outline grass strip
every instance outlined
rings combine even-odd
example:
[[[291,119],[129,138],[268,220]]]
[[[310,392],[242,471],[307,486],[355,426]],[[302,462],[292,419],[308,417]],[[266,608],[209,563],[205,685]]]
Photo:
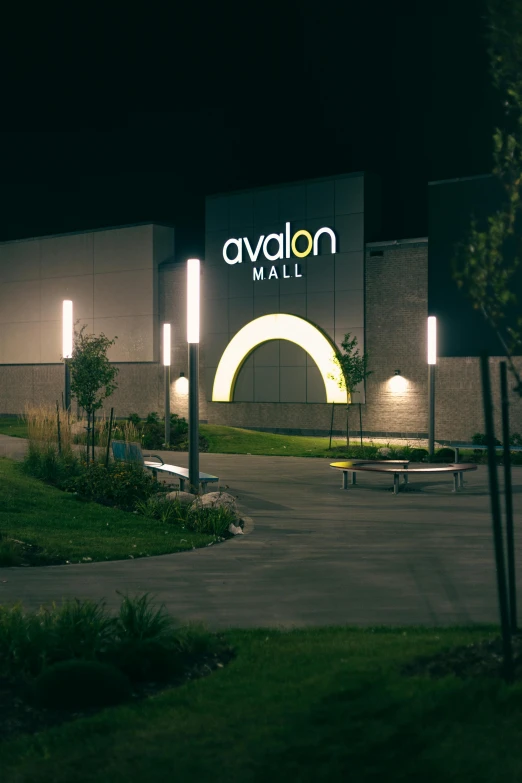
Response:
[[[275,630],[230,631],[225,636],[238,655],[229,665],[206,678],[188,683],[138,705],[107,709],[97,715],[31,736],[0,744],[0,772],[4,783],[68,783],[73,780],[77,783],[155,783],[164,780],[263,783],[267,780],[308,782],[357,780],[366,783],[389,781],[436,783],[494,783],[522,780],[522,745],[519,740],[522,715],[522,684],[507,687],[499,680],[478,677],[464,681],[452,676],[437,680],[419,676],[404,677],[400,669],[417,655],[431,654],[454,645],[468,644],[493,634],[493,629],[367,629],[327,628],[283,632]]]
[[[0,458],[0,485],[2,489],[2,501],[0,505],[0,566],[27,564],[40,565],[128,559],[183,551],[206,546],[218,540],[215,536],[191,532],[172,524],[90,502],[83,502],[73,495],[61,491],[23,473],[19,464],[5,458]]]

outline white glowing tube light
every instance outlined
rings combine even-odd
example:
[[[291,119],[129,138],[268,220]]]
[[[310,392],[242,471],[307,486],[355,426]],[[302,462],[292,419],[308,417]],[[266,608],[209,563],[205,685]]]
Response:
[[[171,325],[166,322],[163,326],[163,366],[171,366]]]
[[[270,314],[255,319],[243,327],[230,341],[221,358],[215,376],[212,397],[213,401],[229,402],[233,400],[235,382],[242,365],[251,352],[258,346],[270,340],[283,339],[293,342],[305,350],[314,360],[321,374],[325,386],[327,402],[347,403],[349,396],[341,382],[342,374],[336,358],[335,348],[321,331],[308,321],[299,317],[287,314]]]
[[[427,318],[427,362],[431,365],[435,365],[437,360],[437,319],[433,315]]]
[[[62,354],[64,359],[72,358],[73,346],[73,302],[70,300],[63,300],[62,336]]]
[[[200,260],[194,258],[187,261],[187,343],[199,343],[200,317]]]

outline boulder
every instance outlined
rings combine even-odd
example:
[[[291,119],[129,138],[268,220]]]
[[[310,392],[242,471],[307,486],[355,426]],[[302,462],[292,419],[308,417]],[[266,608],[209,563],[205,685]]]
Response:
[[[187,506],[193,503],[196,499],[196,495],[188,492],[180,491],[174,491],[166,494],[166,501],[177,502],[183,506]]]
[[[392,452],[391,448],[386,447],[383,447],[379,448],[377,453],[380,457],[384,457],[385,458],[390,456]]]
[[[228,528],[228,532],[234,535],[240,535],[244,534],[244,532],[240,525],[237,526],[232,523],[231,523]]]

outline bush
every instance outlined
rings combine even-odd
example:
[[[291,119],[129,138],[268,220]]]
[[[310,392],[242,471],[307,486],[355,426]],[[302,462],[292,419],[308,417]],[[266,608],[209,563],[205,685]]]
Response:
[[[200,628],[178,627],[162,606],[156,608],[148,595],[123,598],[118,617],[108,615],[104,602],[80,601],[66,601],[60,606],[53,605],[35,612],[26,612],[21,605],[9,607],[0,606],[0,677],[33,678],[57,664],[67,661],[98,662],[113,665],[133,681],[164,680],[177,675],[197,656],[215,651],[221,642],[212,633]]]
[[[186,530],[214,536],[218,538],[225,538],[229,536],[228,529],[231,523],[236,524],[237,520],[236,515],[228,509],[223,507],[201,507],[197,502],[186,507],[177,501],[170,501],[155,495],[144,502],[138,502],[135,509],[142,515],[152,519],[157,519],[163,522],[181,526]]]
[[[131,685],[126,675],[114,666],[97,661],[83,660],[67,660],[48,667],[39,675],[33,685],[32,694],[34,701],[41,707],[53,709],[65,709],[113,706],[127,700],[131,697]]]
[[[154,609],[150,597],[146,594],[139,598],[131,599],[124,596],[115,625],[115,642],[107,653],[107,659],[112,661],[134,681],[142,681],[150,679],[165,680],[181,672],[183,668],[183,660],[179,653],[176,631],[173,620],[166,612],[163,606]]]
[[[522,435],[519,433],[512,433],[509,440],[510,445],[515,446],[522,446]]]
[[[81,470],[81,461],[68,450],[59,455],[57,447],[53,444],[48,444],[29,441],[28,452],[24,459],[22,466],[25,473],[55,486],[62,487],[71,477],[79,474]]]
[[[471,439],[472,444],[477,445],[487,445],[487,438],[485,434],[481,433],[475,433]],[[495,445],[501,445],[501,442],[497,439],[495,439]],[[514,442],[512,445],[516,445]]]
[[[441,463],[454,463],[455,459],[455,454],[454,449],[447,447],[443,447],[436,451],[432,458],[432,462]]]
[[[0,606],[0,673],[5,676],[21,674],[33,676],[38,675],[44,666],[72,658],[94,659],[107,642],[110,632],[111,620],[107,614],[104,603],[75,601],[66,601],[59,607],[54,604],[48,608],[42,608],[36,612],[26,612],[20,604],[10,607]]]
[[[162,449],[166,448],[178,451],[184,451],[188,450],[188,424],[185,418],[172,413],[170,417],[170,444],[165,444],[165,421],[164,416],[161,420],[157,412],[152,412],[147,415],[145,421],[141,421],[136,413],[129,416],[128,421],[136,427],[142,444],[145,449]],[[202,452],[208,452],[209,448],[209,441],[203,436],[199,436],[199,450]]]
[[[408,458],[412,462],[423,462],[427,460],[428,454],[428,450],[421,448],[412,448]]]
[[[144,501],[158,491],[158,486],[153,476],[145,472],[141,465],[117,461],[109,463],[108,467],[101,463],[92,463],[83,466],[81,474],[63,485],[65,489],[72,492],[77,492],[82,499],[93,501],[107,505],[116,506],[124,510],[132,511],[138,501]]]

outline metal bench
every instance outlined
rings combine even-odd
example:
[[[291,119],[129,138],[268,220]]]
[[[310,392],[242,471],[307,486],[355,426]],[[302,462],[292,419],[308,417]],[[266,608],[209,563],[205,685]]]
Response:
[[[157,480],[157,471],[161,471],[177,477],[180,483],[180,490],[184,492],[185,482],[189,480],[189,473],[188,469],[182,467],[164,463],[163,459],[159,455],[149,454],[143,454],[141,444],[137,442],[111,441],[112,451],[115,460],[140,464],[145,468],[150,469]],[[207,492],[207,484],[219,481],[218,477],[208,474],[199,472],[199,483],[201,484],[203,493]]]
[[[410,468],[408,461],[389,461],[356,461],[331,463],[329,467],[343,471],[343,478],[342,489],[348,489],[348,474],[352,473],[352,484],[355,484],[354,476],[355,472],[384,473],[393,474],[393,491],[397,496],[400,486],[400,476],[403,476],[404,484],[408,484],[408,479],[413,475],[420,474],[453,473],[454,489],[456,493],[463,484],[462,477],[463,472],[477,469],[477,465],[469,463],[463,463],[441,466]]]
[[[488,447],[485,445],[481,445],[470,443],[461,442],[457,443],[453,443],[441,441],[438,441],[442,446],[453,449],[455,454],[455,463],[459,463],[460,459],[460,449],[479,451],[486,451]],[[522,446],[509,446],[509,452],[515,452],[522,451]],[[495,445],[495,451],[503,450],[503,445]]]

